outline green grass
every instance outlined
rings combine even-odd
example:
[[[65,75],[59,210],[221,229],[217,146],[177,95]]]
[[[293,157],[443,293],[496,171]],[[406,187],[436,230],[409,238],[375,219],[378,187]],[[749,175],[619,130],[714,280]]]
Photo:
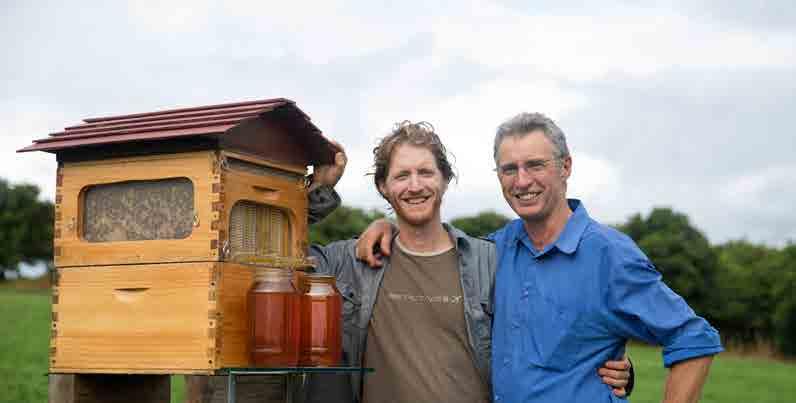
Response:
[[[0,402],[47,402],[47,365],[49,345],[50,307],[50,300],[47,293],[26,291],[22,292],[9,291],[4,289],[0,293],[0,374]]]
[[[0,287],[0,368],[0,403],[47,402],[47,360],[49,344],[50,304],[49,291],[15,291],[6,283]],[[793,401],[796,394],[796,365],[762,359],[744,358],[724,353],[716,358],[704,391],[702,402],[710,403],[741,402],[769,403]],[[637,382],[631,401],[635,403],[660,403],[666,371],[662,366],[659,349],[640,345],[630,345],[629,352],[636,368]],[[172,381],[172,403],[182,402],[184,391],[183,376],[173,376]]]
[[[725,353],[717,356],[714,360],[700,401],[705,403],[734,402],[775,403],[796,401],[796,365],[763,359],[742,357]],[[657,403],[661,401],[667,369],[663,368],[660,349],[641,345],[631,344],[628,349],[636,371],[636,385],[630,400],[635,403]]]

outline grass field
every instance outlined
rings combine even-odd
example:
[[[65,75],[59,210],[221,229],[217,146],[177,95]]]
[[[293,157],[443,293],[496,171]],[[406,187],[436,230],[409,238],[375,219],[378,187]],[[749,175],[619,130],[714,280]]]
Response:
[[[723,402],[776,403],[796,402],[796,364],[789,364],[756,358],[746,358],[724,353],[715,358],[700,402],[718,403]],[[658,403],[661,399],[666,371],[662,366],[662,359],[660,349],[636,344],[629,346],[629,353],[634,364],[637,377],[635,389],[630,400],[635,403]]]
[[[47,360],[50,311],[49,293],[45,291],[14,290],[4,284],[0,289],[0,377],[0,403],[47,402]],[[796,364],[788,364],[761,359],[743,358],[728,353],[716,357],[701,402],[719,403],[734,402],[755,403],[796,402]],[[660,401],[665,374],[658,349],[639,345],[632,345],[629,350],[636,369],[637,385],[631,401],[635,403],[651,403]],[[172,402],[181,402],[183,394],[183,378],[175,375],[172,379]]]

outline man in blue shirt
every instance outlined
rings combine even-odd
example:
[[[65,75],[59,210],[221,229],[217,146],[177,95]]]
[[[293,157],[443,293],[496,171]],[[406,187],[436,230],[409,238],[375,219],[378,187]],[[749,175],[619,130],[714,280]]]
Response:
[[[627,339],[638,339],[663,346],[663,364],[670,369],[664,392],[664,402],[697,402],[713,356],[722,350],[718,332],[693,311],[682,298],[666,286],[652,264],[629,237],[590,218],[582,202],[566,198],[567,180],[572,172],[572,162],[563,133],[553,121],[543,115],[522,113],[498,127],[494,145],[496,169],[505,199],[519,217],[491,236],[496,244],[499,264],[496,279],[493,333],[493,398],[495,402],[599,402],[622,401],[592,374],[602,363],[622,356]]]

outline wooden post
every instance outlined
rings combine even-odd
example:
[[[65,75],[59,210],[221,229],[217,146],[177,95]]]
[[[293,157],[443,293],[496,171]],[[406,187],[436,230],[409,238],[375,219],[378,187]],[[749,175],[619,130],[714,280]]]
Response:
[[[75,398],[74,386],[75,380],[75,375],[67,374],[50,374],[49,377],[48,393],[49,399],[49,403],[75,403]]]
[[[49,403],[125,403],[129,402],[146,403],[170,403],[171,394],[170,389],[170,375],[117,375],[95,374],[51,374],[49,378]]]

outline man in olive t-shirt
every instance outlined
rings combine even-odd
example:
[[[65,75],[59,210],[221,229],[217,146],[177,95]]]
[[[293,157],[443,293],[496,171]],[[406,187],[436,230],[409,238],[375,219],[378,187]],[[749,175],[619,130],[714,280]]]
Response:
[[[365,365],[379,369],[367,377],[364,386],[363,401],[367,403],[380,402],[443,402],[457,395],[457,402],[490,402],[488,388],[479,375],[471,356],[465,353],[469,348],[464,317],[462,287],[460,282],[456,250],[452,246],[431,252],[411,252],[397,238],[395,251],[391,259],[391,267],[385,273],[368,330],[368,341],[365,356]]]

